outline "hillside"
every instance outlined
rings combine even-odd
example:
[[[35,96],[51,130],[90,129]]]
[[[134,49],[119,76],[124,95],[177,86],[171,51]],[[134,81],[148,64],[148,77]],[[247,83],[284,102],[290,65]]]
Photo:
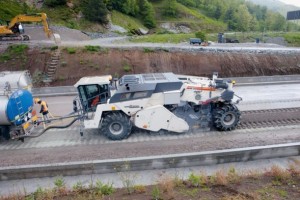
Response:
[[[262,0],[264,1],[258,0],[247,0],[262,6],[266,6],[269,9],[279,13],[286,17],[287,12],[291,11],[300,10],[300,8],[296,6],[286,4],[278,0]]]
[[[150,30],[150,33],[192,33],[200,30],[209,33],[214,33],[226,31],[237,31],[241,32],[254,31],[282,31],[291,30],[296,31],[300,28],[293,24],[286,22],[284,17],[277,13],[268,10],[264,7],[242,1],[234,0],[211,0],[209,1],[203,0],[123,0],[50,0],[36,1],[32,0],[0,0],[0,19],[7,21],[16,15],[21,13],[26,14],[41,12],[47,13],[51,23],[57,25],[65,26],[69,28],[82,30],[86,32],[107,32],[107,31],[125,34],[143,34]]]

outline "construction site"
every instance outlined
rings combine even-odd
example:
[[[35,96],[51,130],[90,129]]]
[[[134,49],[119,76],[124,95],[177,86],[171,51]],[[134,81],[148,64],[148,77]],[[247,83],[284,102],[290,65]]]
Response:
[[[101,199],[198,199],[204,196],[209,199],[265,199],[296,199],[300,197],[299,177],[300,121],[300,49],[296,47],[288,47],[272,43],[220,43],[213,41],[206,45],[192,45],[187,41],[176,44],[168,43],[140,43],[130,42],[129,36],[121,36],[109,35],[102,38],[93,39],[82,31],[56,26],[50,30],[43,14],[32,16],[18,16],[19,21],[42,22],[42,25],[24,25],[15,32],[5,33],[0,42],[0,137],[0,199],[11,199],[13,194],[18,198],[36,197],[38,188],[45,192],[55,181],[55,187],[64,189],[49,197],[44,192],[40,199],[60,199],[77,198],[78,194],[67,189],[80,182],[80,188],[89,192],[88,186],[100,178],[102,184],[114,184],[115,188],[120,188],[114,196],[106,196],[105,191],[90,198],[84,193],[82,198]],[[257,185],[272,191],[262,191],[251,185],[252,192],[247,191],[248,182],[239,188],[238,176],[249,171],[265,175]],[[166,177],[175,177],[180,179],[180,184],[166,190]],[[291,174],[277,180],[274,171],[290,170],[295,169]],[[212,181],[212,176],[220,177],[220,171],[230,171],[226,176],[229,183],[216,180]],[[201,179],[195,182],[192,174]],[[63,181],[63,185],[58,186],[57,180]],[[26,31],[26,37],[22,32],[23,27]]]

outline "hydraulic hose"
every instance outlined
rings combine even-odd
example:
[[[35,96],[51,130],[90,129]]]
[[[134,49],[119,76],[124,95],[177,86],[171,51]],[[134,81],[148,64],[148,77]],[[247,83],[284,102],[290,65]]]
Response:
[[[78,117],[76,118],[69,123],[70,124],[59,126],[50,126],[48,127],[38,134],[34,135],[24,135],[15,137],[12,139],[18,139],[31,138],[35,138],[40,136],[46,132],[47,131],[51,129],[62,129],[67,128],[74,124],[75,122],[81,118],[82,117]]]

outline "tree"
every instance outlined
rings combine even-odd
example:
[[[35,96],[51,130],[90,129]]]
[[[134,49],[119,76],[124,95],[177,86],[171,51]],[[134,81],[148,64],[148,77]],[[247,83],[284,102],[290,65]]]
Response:
[[[238,9],[237,16],[237,26],[238,30],[244,32],[249,30],[250,29],[251,15],[248,10],[247,6],[245,5],[240,5]]]
[[[150,3],[146,0],[139,0],[138,4],[139,6],[139,11],[140,17],[141,17],[143,21],[145,26],[149,28],[154,28],[156,26],[155,17],[154,18],[155,14],[152,4]]]
[[[166,0],[164,6],[163,11],[164,9],[164,15],[174,17],[177,15],[176,4],[176,0]]]
[[[45,0],[44,3],[46,5],[50,7],[54,7],[62,5],[65,5],[67,1],[68,0]]]
[[[82,11],[86,19],[87,19],[91,21],[99,22],[104,24],[108,23],[107,15],[108,13],[106,6],[103,0],[85,0],[83,1],[82,2]]]

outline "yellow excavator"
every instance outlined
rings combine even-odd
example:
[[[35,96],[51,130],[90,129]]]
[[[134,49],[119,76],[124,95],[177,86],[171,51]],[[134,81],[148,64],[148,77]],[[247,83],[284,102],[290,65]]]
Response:
[[[47,15],[44,13],[36,13],[38,14],[24,15],[20,14],[20,15],[15,16],[11,21],[6,24],[8,25],[0,25],[0,41],[11,40],[19,40],[26,41],[30,40],[30,36],[25,34],[24,35],[24,30],[22,26],[21,22],[40,22],[43,24],[43,28],[45,33],[48,38],[53,38],[56,44],[58,44],[61,42],[60,35],[52,32],[49,27],[47,20]]]

